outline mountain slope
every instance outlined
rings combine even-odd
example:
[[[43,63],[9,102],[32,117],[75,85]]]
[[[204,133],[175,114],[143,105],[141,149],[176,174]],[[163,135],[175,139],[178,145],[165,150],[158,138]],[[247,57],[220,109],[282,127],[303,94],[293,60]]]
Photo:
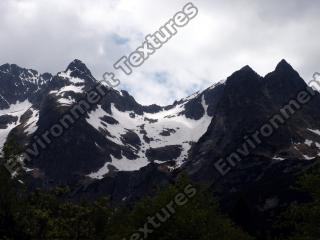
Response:
[[[108,93],[99,104],[90,109],[60,137],[52,141],[46,150],[36,149],[40,153],[24,166],[29,168],[31,174],[43,176],[52,182],[69,182],[87,175],[92,178],[100,179],[106,174],[117,170],[124,171],[138,170],[152,162],[160,163],[169,162],[172,169],[179,167],[187,160],[190,148],[205,133],[212,118],[211,107],[206,102],[204,93],[194,95],[176,102],[171,106],[161,107],[156,105],[146,106],[139,105],[127,92],[108,89]],[[6,139],[15,139],[23,148],[32,147],[36,140],[68,113],[75,103],[83,99],[88,91],[94,87],[97,82],[83,63],[75,59],[64,72],[60,72],[42,85],[35,85],[32,93],[15,97],[15,92],[9,98],[6,94],[3,99],[10,99],[9,108],[4,105],[1,115],[3,126],[1,133],[2,145],[4,145]],[[8,65],[1,66],[12,78],[8,79],[7,75],[1,77],[2,86],[6,86],[8,81],[16,81],[28,82],[21,74],[14,74],[17,68],[21,71],[32,72],[36,71],[21,69],[17,67],[13,68]],[[32,83],[40,83],[41,75],[35,73],[35,79]],[[69,151],[61,151],[66,146]],[[22,92],[20,85],[16,90]],[[20,111],[15,112],[18,107]]]
[[[0,113],[0,146],[13,140],[19,144],[22,149],[32,148],[39,153],[23,165],[29,176],[50,184],[74,184],[85,181],[104,182],[108,179],[116,179],[124,173],[129,176],[136,171],[157,171],[164,172],[166,176],[173,175],[183,169],[196,179],[210,181],[220,181],[224,190],[230,185],[234,187],[250,183],[260,178],[266,168],[279,164],[285,166],[281,161],[287,159],[295,159],[292,164],[305,164],[303,160],[312,160],[320,154],[320,122],[319,105],[319,93],[271,136],[267,138],[232,168],[231,177],[222,177],[214,165],[220,158],[225,158],[243,144],[244,136],[249,136],[263,125],[300,91],[308,87],[299,75],[285,60],[281,61],[273,72],[262,78],[248,66],[234,73],[224,82],[218,83],[207,89],[175,102],[171,105],[162,107],[156,105],[142,106],[127,92],[103,87],[107,94],[98,104],[88,109],[58,137],[50,139],[50,144],[43,149],[38,145],[36,150],[33,146],[43,135],[63,118],[97,83],[90,71],[80,60],[74,60],[65,70],[55,75],[42,74],[13,65],[5,64],[0,67],[0,92],[1,96]],[[233,177],[243,171],[254,172],[246,179]],[[127,189],[122,192],[124,198],[133,189]]]

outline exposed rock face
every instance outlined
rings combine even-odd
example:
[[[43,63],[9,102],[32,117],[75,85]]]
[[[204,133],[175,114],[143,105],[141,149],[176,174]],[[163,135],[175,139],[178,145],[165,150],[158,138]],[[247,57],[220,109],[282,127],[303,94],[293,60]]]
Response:
[[[54,76],[50,74],[40,74],[34,71],[7,64],[0,66],[0,147],[13,138],[24,149],[31,148],[38,153],[25,166],[29,168],[26,180],[32,183],[47,182],[51,187],[60,184],[70,184],[74,186],[85,183],[91,184],[77,193],[92,197],[111,194],[113,201],[133,200],[150,191],[157,185],[168,183],[180,171],[187,171],[193,179],[213,183],[226,208],[234,214],[241,217],[240,210],[249,206],[252,211],[258,211],[263,215],[280,205],[296,198],[290,187],[296,176],[312,165],[313,161],[320,153],[320,94],[314,91],[310,101],[297,107],[289,100],[296,100],[299,92],[307,89],[307,85],[295,70],[284,60],[280,62],[274,71],[263,77],[247,66],[234,73],[224,82],[163,107],[155,105],[141,106],[127,91],[119,91],[102,87],[106,94],[99,103],[84,110],[80,116],[57,137],[51,137],[50,144],[44,148],[34,145],[40,137],[65,117],[78,102],[86,98],[89,90],[95,87],[97,82],[87,67],[80,60],[75,60],[63,71]],[[290,117],[277,120],[278,127],[267,137],[259,135],[260,143],[255,142],[253,148],[248,139],[277,114],[283,113],[281,109]],[[226,160],[227,174],[222,176],[215,165],[222,159]],[[227,159],[235,151],[241,158]]]
[[[5,129],[9,126],[7,125],[14,123],[18,121],[18,117],[9,115],[4,115],[0,116],[0,129]]]
[[[168,159],[173,159],[173,160],[177,159],[180,155],[182,151],[181,146],[179,145],[168,145],[170,146],[166,146],[157,148],[151,148],[147,150],[146,155],[150,162],[151,161],[156,161],[154,160],[163,161],[168,161]]]
[[[198,161],[213,165],[219,158],[224,158],[239,148],[245,141],[245,136],[250,136],[265,124],[269,123],[271,118],[282,113],[280,110],[287,106],[292,99],[298,102],[297,98],[299,91],[307,91],[307,85],[293,68],[283,60],[280,62],[275,71],[263,78],[258,75],[249,67],[245,67],[232,75],[227,79],[224,87],[223,92],[220,96],[219,103],[215,108],[214,117],[206,133],[193,147],[190,159],[193,164],[208,171],[208,168],[202,164],[197,164]],[[315,113],[319,110],[319,94],[314,92],[315,96],[310,97],[311,100],[307,104],[297,107],[293,104],[289,108],[285,108],[290,119],[286,119],[285,113],[281,115],[283,122],[278,119],[276,122],[279,127],[274,129],[274,133],[267,137],[258,136],[262,143],[257,145],[257,148],[251,149],[247,157],[237,165],[240,167],[246,164],[253,165],[253,160],[249,157],[254,156],[268,157],[272,163],[277,156],[284,158],[297,158],[304,159],[306,155],[310,154],[310,148],[306,149],[306,141],[315,141],[309,139],[314,137],[319,141],[318,136],[314,135],[310,129],[317,129],[320,123],[319,114]],[[310,158],[318,156],[313,154]],[[290,84],[290,78],[293,84]]]

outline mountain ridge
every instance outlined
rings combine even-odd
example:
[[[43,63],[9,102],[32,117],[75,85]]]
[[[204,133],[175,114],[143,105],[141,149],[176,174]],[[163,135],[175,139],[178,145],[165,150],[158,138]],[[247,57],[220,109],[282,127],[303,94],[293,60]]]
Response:
[[[22,168],[15,176],[30,189],[48,189],[67,185],[71,190],[70,198],[75,199],[108,197],[113,204],[129,204],[147,195],[153,194],[155,190],[174,181],[182,173],[186,173],[192,180],[206,184],[213,193],[217,196],[224,211],[235,217],[237,223],[251,231],[267,229],[271,223],[267,221],[283,208],[291,203],[303,198],[291,187],[297,178],[316,163],[320,158],[320,95],[316,91],[308,103],[297,109],[293,108],[289,118],[284,120],[274,132],[254,148],[249,148],[248,137],[261,128],[285,106],[293,107],[287,103],[297,98],[298,92],[307,90],[307,85],[290,64],[283,60],[268,74],[261,76],[247,65],[230,75],[227,79],[166,106],[151,105],[147,106],[141,105],[127,92],[103,87],[107,94],[94,106],[83,110],[83,114],[68,126],[57,138],[49,133],[50,143],[43,148],[37,142],[48,132],[76,106],[97,83],[90,71],[80,60],[73,60],[65,70],[54,75],[41,73],[13,66],[14,71],[10,75],[9,65],[1,65],[0,70],[0,144],[6,151],[3,158],[8,158],[8,149],[21,149],[13,152]],[[28,161],[23,161],[21,153],[37,144],[38,153]],[[222,159],[232,168],[224,176],[215,165]],[[261,219],[251,219],[243,209],[246,209]],[[240,147],[246,154],[235,155]],[[274,204],[269,207],[271,199]]]
[[[159,185],[167,183],[182,171],[186,171],[193,179],[218,184],[219,193],[224,199],[232,193],[241,193],[243,188],[250,186],[254,189],[272,176],[277,179],[273,171],[282,172],[285,179],[284,186],[288,185],[298,173],[303,172],[320,155],[320,135],[316,134],[320,126],[320,102],[318,92],[314,99],[260,146],[243,159],[226,177],[221,176],[214,166],[215,162],[233,152],[243,141],[243,137],[253,132],[275,113],[299,91],[305,89],[307,85],[299,74],[283,59],[272,72],[262,77],[250,67],[246,66],[232,74],[225,80],[166,106],[151,105],[145,106],[138,103],[128,92],[109,89],[107,95],[94,107],[90,109],[58,138],[53,138],[51,144],[29,162],[22,164],[24,171],[21,175],[22,181],[28,185],[48,188],[66,184],[76,188],[85,186],[84,190],[77,191],[77,195],[90,197],[109,196],[116,202],[121,202],[124,198],[130,201],[140,197]],[[97,81],[93,78],[89,69],[79,60],[73,60],[65,70],[49,77],[40,88],[34,82],[30,91],[25,94],[21,85],[15,86],[13,91],[4,86],[9,80],[16,82],[22,81],[19,74],[9,75],[0,73],[0,94],[18,91],[18,96],[12,95],[8,106],[0,104],[0,143],[5,145],[15,141],[23,150],[28,147],[71,109]],[[228,198],[225,205],[232,205],[232,199]],[[262,204],[253,198],[253,205]]]

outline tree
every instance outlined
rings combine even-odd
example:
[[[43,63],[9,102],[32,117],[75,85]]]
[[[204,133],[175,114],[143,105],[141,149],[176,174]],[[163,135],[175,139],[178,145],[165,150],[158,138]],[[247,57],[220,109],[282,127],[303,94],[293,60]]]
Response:
[[[307,194],[311,200],[304,203],[298,203],[296,202],[290,205],[290,206],[281,219],[281,224],[284,229],[288,229],[293,230],[291,235],[290,240],[316,240],[320,239],[320,175],[320,165],[319,163],[307,173],[299,178],[297,190],[304,194]]]
[[[21,202],[19,201],[19,197],[16,190],[19,183],[12,179],[10,173],[0,164],[0,236],[4,239],[25,239],[24,233],[18,228],[17,222],[16,213],[20,211],[21,207]]]
[[[227,240],[248,240],[252,238],[238,228],[225,216],[219,210],[218,202],[213,198],[212,193],[205,188],[192,183],[183,175],[176,183],[166,187],[153,197],[147,197],[137,203],[129,215],[128,220],[125,224],[129,226],[125,232],[126,239],[130,239],[134,234],[141,239],[146,236],[140,228],[148,228],[149,233],[147,237],[154,240],[210,240],[214,239]]]

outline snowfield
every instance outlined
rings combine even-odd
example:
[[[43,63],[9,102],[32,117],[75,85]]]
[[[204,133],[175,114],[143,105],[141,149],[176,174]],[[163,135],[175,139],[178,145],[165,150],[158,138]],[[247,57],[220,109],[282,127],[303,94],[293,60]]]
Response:
[[[16,102],[15,104],[11,104],[9,108],[7,109],[0,110],[0,116],[7,115],[15,117],[19,118],[18,119],[18,120],[12,123],[8,124],[6,128],[0,130],[0,143],[1,153],[4,144],[6,141],[8,134],[9,136],[10,131],[16,127],[20,124],[20,120],[21,116],[33,105],[27,100],[26,100],[22,102]],[[33,127],[32,127],[28,130],[32,131]],[[30,124],[32,124],[31,121]]]
[[[131,171],[138,170],[150,163],[146,156],[147,149],[156,148],[172,145],[178,145],[182,147],[182,151],[179,157],[175,159],[176,163],[176,167],[180,167],[187,158],[192,143],[197,142],[206,131],[213,118],[207,115],[207,110],[208,106],[205,102],[204,97],[202,97],[202,105],[205,110],[205,113],[201,119],[195,120],[188,118],[183,114],[181,114],[185,109],[186,101],[168,110],[164,110],[157,113],[145,113],[142,115],[133,114],[133,112],[121,112],[112,104],[111,108],[112,114],[109,114],[103,110],[100,105],[95,111],[92,111],[87,119],[87,122],[99,131],[106,129],[112,135],[107,137],[110,141],[123,146],[127,144],[122,141],[122,135],[129,131],[132,131],[138,135],[141,141],[141,146],[135,150],[137,150],[139,158],[135,160],[130,160],[123,156],[120,160],[111,155],[112,161],[106,163],[101,169],[94,173],[89,174],[90,177],[95,178],[100,178],[109,171],[109,166],[111,165],[121,171]],[[100,119],[105,116],[112,117],[118,121],[118,124],[107,124]],[[147,138],[151,139],[150,142],[144,141],[144,135],[140,130],[145,130]],[[168,134],[163,134],[163,131],[168,131]]]

